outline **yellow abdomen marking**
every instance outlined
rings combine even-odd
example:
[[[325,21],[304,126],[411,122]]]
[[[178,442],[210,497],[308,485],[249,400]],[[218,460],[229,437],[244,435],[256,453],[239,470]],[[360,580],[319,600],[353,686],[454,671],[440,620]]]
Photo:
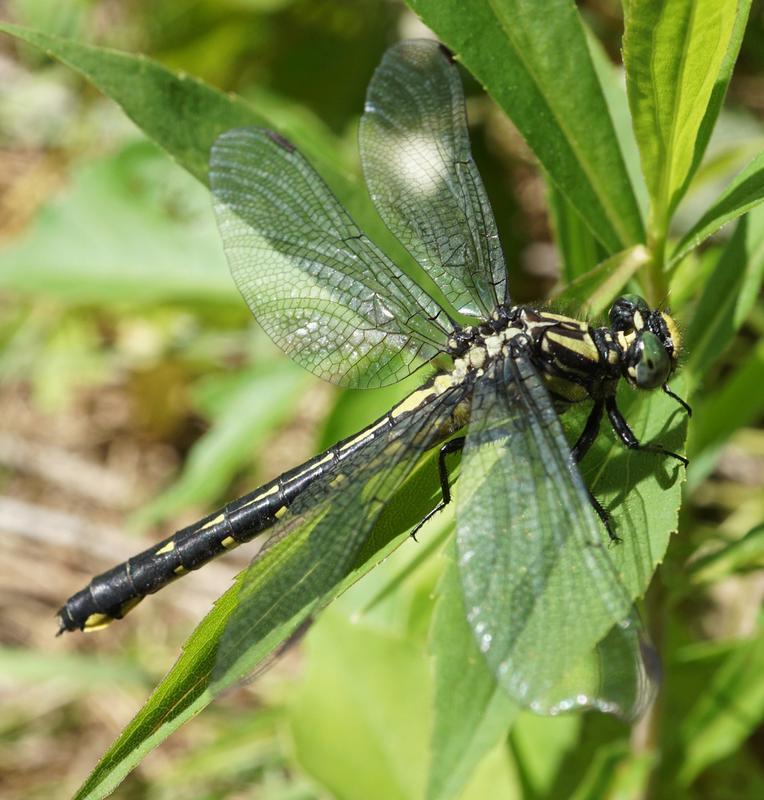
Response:
[[[100,613],[93,613],[86,620],[83,627],[83,632],[94,632],[102,629],[106,627],[114,621],[112,617],[106,614]]]

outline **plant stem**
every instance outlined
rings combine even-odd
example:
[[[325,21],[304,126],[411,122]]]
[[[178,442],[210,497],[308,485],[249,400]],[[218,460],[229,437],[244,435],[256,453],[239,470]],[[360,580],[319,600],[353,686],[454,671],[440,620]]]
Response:
[[[664,270],[666,245],[666,225],[656,224],[648,237],[648,244],[652,257],[648,264],[647,275],[647,302],[652,307],[656,307],[666,301],[668,293],[667,277]]]

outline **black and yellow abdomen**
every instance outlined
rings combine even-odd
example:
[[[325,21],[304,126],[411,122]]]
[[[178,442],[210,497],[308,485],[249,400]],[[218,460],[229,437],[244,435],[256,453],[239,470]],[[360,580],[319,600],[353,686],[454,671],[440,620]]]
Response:
[[[89,585],[71,597],[59,611],[59,632],[76,630],[95,631],[124,616],[146,596],[154,593],[171,582],[241,544],[249,541],[278,522],[288,511],[291,504],[307,487],[323,478],[330,480],[335,467],[348,456],[380,437],[387,436],[402,418],[421,412],[454,383],[450,375],[439,375],[406,398],[379,419],[361,431],[225,507],[92,579]],[[468,409],[459,406],[454,409],[453,418],[433,435],[444,440],[465,423]]]

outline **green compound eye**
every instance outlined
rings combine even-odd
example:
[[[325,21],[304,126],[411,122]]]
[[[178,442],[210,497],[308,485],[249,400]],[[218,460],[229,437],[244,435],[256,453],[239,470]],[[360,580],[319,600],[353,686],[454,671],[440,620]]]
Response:
[[[637,387],[644,389],[655,389],[666,382],[671,370],[671,360],[666,350],[656,335],[645,330],[639,337],[636,343],[633,366],[634,382]]]

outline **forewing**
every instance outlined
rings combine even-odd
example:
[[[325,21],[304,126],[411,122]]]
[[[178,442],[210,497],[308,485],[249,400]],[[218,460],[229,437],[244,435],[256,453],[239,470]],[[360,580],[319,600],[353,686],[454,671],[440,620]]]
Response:
[[[210,180],[218,224],[234,280],[256,319],[276,344],[301,365],[322,378],[344,386],[366,387],[387,385],[401,379],[442,349],[450,329],[442,310],[364,235],[315,171],[294,147],[279,135],[264,129],[247,128],[228,131],[217,139],[211,153]]]
[[[248,650],[285,623],[302,621],[331,599],[338,585],[354,566],[384,506],[413,470],[422,454],[441,439],[458,404],[464,401],[467,391],[463,386],[448,390],[427,405],[400,416],[393,427],[379,433],[362,446],[351,450],[298,496],[276,526],[263,554],[256,557],[242,581],[237,608],[229,622],[218,656],[218,676],[222,680],[232,672],[238,675],[257,665],[245,663]]]
[[[592,510],[585,488],[544,385],[526,356],[520,353],[492,366],[476,385],[457,495],[457,547],[468,621],[496,679],[515,700],[540,712],[581,706],[593,706],[631,717],[651,693],[650,677],[643,664],[639,637],[618,624],[631,619],[631,600],[618,575],[607,548],[607,535]],[[620,662],[616,670],[592,662],[602,652],[618,648]],[[625,665],[633,671],[629,680],[616,674]]]
[[[389,229],[404,245],[460,312],[486,318],[500,302],[507,302],[505,264],[493,214],[471,153],[462,88],[458,71],[447,50],[431,40],[402,41],[387,51],[369,86],[359,137],[364,174],[374,203]]]

